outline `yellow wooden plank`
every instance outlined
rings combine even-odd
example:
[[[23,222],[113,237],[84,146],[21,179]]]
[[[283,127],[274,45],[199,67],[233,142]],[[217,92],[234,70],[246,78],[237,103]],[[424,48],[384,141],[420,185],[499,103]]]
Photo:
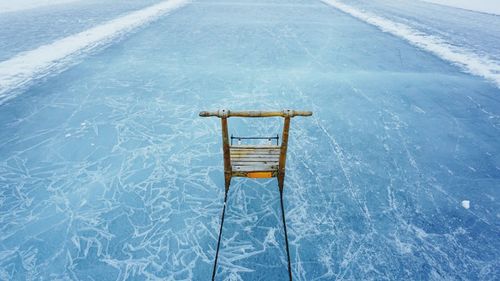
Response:
[[[249,175],[248,174],[254,173],[256,172],[251,172],[237,171],[233,171],[232,173],[232,177],[247,177],[248,179]],[[271,173],[271,177],[277,177],[278,173],[278,171],[276,170],[274,171],[259,171],[262,172],[267,173]]]
[[[247,177],[252,178],[271,178],[273,177],[273,173],[271,172],[249,172],[248,174],[247,172]]]

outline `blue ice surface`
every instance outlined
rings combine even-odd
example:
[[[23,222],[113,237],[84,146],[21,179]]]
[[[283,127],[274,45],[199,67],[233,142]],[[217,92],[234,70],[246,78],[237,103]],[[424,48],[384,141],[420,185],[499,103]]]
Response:
[[[461,72],[457,67],[318,1],[195,1],[62,73],[38,83],[0,108],[0,280],[206,280],[210,279],[223,201],[223,178],[219,120],[197,117],[200,110],[227,108],[235,110],[292,108],[314,110],[314,117],[293,119],[285,185],[285,202],[294,280],[499,280],[500,272],[499,198],[500,192],[500,91],[487,81]],[[287,270],[276,180],[241,180],[234,180],[229,195],[217,280],[287,280]],[[230,119],[230,130],[236,134],[272,135],[280,131],[281,121]],[[469,211],[459,205],[464,198],[472,202]]]
[[[349,0],[346,3],[361,10],[382,16],[393,21],[405,24],[415,29],[430,35],[438,36],[453,46],[457,46],[464,49],[472,50],[475,54],[488,57],[500,61],[500,48],[497,47],[500,40],[500,15],[487,14],[451,7],[429,3],[422,1],[398,0],[400,1],[388,0]]]
[[[31,50],[42,45],[49,44],[58,39],[80,32],[127,13],[143,8],[161,1],[162,0],[143,0],[139,1],[129,0],[83,0],[72,2],[46,6],[21,11],[5,12],[0,11],[0,61],[6,60],[18,53]]]

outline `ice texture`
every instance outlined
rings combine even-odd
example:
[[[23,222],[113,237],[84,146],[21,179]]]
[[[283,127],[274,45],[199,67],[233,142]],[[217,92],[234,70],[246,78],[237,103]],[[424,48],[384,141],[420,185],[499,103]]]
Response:
[[[49,44],[56,40],[78,33],[120,16],[149,6],[156,3],[161,2],[161,0],[142,0],[138,1],[132,0],[85,0],[72,3],[55,2],[56,4],[19,11],[8,8],[0,12],[0,61],[5,60],[12,57],[20,52],[29,51],[43,45]],[[23,5],[17,1],[16,2],[3,5]]]
[[[198,111],[225,108],[236,110],[295,109],[313,110],[313,117],[292,119],[284,194],[294,280],[499,280],[500,208],[500,90],[488,81],[470,74],[430,53],[320,1],[284,0],[234,1],[194,1],[60,73],[39,81],[0,107],[0,280],[210,280],[223,201],[223,174],[219,119],[199,118]],[[231,186],[216,280],[287,280],[287,270],[277,184],[274,180],[236,179]],[[281,120],[230,119],[230,130],[237,135],[272,135],[280,131]],[[468,211],[459,205],[464,198],[474,203]],[[373,12],[388,19],[389,12]]]
[[[436,55],[445,60],[460,67],[466,72],[483,77],[494,83],[500,88],[500,60],[491,59],[489,56],[484,56],[478,55],[476,50],[467,49],[449,42],[437,35],[433,35],[427,34],[406,24],[389,20],[386,18],[378,16],[372,13],[360,10],[337,0],[322,0],[326,3],[361,20],[373,25],[384,31],[406,40],[411,44]]]
[[[392,21],[407,25],[428,35],[432,35],[441,38],[446,42],[454,46],[464,49],[473,51],[478,55],[485,56],[500,62],[500,48],[497,47],[500,40],[500,35],[498,26],[500,26],[500,16],[469,11],[456,8],[433,4],[420,1],[400,0],[396,1],[390,0],[345,0],[341,2],[359,9],[359,10],[383,17]]]
[[[58,40],[50,44],[43,45],[35,49],[21,53],[7,60],[0,63],[0,104],[9,99],[15,97],[14,90],[29,86],[31,82],[35,81],[43,77],[63,71],[77,61],[75,57],[81,57],[90,52],[98,50],[110,43],[153,21],[167,13],[179,8],[188,3],[188,0],[169,0],[157,4],[123,16],[76,34]]]

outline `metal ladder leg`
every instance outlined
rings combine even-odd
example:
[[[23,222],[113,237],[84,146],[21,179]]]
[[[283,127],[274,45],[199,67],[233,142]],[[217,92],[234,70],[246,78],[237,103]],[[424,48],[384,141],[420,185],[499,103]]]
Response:
[[[227,202],[228,188],[225,189],[224,203],[221,220],[220,228],[219,233],[217,246],[214,264],[212,276],[212,281],[214,281],[217,269],[217,265],[219,252],[221,239],[222,235],[223,225],[224,223],[225,213]]]
[[[279,181],[280,201],[281,206],[282,220],[284,229],[285,241],[287,257],[288,266],[289,280],[292,281],[292,275],[291,262],[289,248],[288,238],[286,222],[284,206],[283,199],[283,179],[282,179],[280,180]]]

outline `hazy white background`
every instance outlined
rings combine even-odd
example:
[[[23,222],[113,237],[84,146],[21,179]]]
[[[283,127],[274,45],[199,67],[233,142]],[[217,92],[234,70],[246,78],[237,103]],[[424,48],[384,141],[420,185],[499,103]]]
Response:
[[[424,1],[433,3],[465,9],[487,13],[500,15],[500,0],[422,0]],[[8,12],[33,8],[51,5],[55,5],[65,3],[80,1],[83,0],[14,0],[16,1],[8,0],[0,0],[0,12]],[[349,1],[344,0],[347,5]]]
[[[53,5],[64,3],[75,2],[80,0],[13,0],[0,0],[0,13],[3,12],[9,12],[27,9],[35,8],[44,6]]]

